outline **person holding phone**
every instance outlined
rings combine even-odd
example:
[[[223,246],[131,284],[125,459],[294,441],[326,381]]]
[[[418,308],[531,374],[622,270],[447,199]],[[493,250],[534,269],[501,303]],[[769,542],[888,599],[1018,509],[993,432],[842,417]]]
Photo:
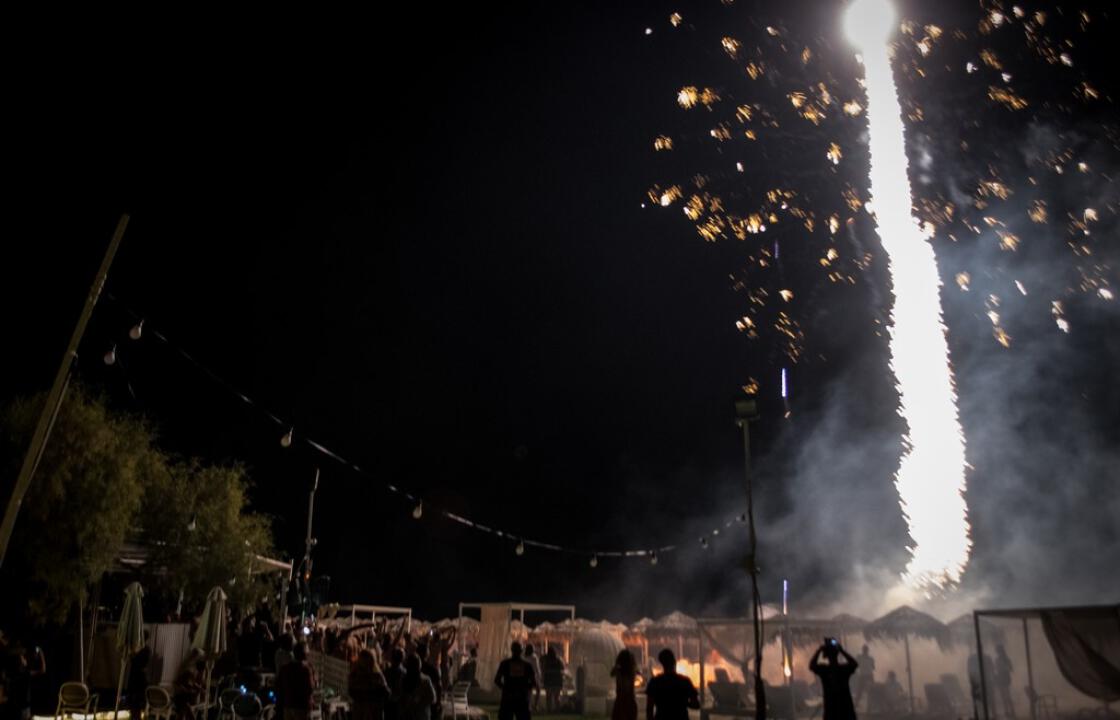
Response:
[[[841,647],[836,638],[825,638],[823,644],[817,649],[809,663],[809,669],[819,677],[822,686],[823,706],[823,720],[855,720],[856,715],[849,684],[849,680],[858,667],[857,661]],[[822,654],[827,662],[823,665],[820,661]],[[840,662],[841,656],[846,662]]]

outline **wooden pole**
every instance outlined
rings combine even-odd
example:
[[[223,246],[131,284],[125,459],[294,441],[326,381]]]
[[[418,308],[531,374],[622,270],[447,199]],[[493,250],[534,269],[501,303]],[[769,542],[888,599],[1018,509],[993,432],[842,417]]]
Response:
[[[116,253],[128,224],[129,216],[123,213],[119,220],[71,337],[39,418],[11,495],[8,501],[0,528],[0,566],[2,566],[14,528],[20,507],[32,481],[35,469],[46,445],[53,419],[61,405],[64,389],[75,357],[89,320],[103,288]]]

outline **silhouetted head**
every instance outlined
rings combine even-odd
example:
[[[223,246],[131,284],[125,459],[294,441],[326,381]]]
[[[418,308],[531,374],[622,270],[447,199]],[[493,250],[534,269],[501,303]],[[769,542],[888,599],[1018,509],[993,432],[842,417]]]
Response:
[[[896,675],[894,671],[888,671],[887,676],[887,682],[892,683],[896,682]]]
[[[404,661],[405,656],[403,650],[399,647],[394,647],[391,652],[391,661],[393,666],[397,666],[401,665]]]
[[[370,671],[374,670],[376,665],[375,656],[371,650],[367,649],[364,649],[359,652],[357,660],[358,665],[365,670]]]
[[[308,649],[306,643],[300,642],[295,645],[293,652],[293,656],[296,661],[299,662],[306,660],[308,655]]]
[[[513,642],[511,645],[511,651],[512,657],[516,658],[520,658],[522,655],[522,645],[518,642]]]
[[[839,654],[839,646],[829,643],[824,646],[824,655],[829,661],[829,662],[834,664],[837,662]]]
[[[636,672],[636,662],[632,653],[627,649],[623,649],[618,653],[615,664],[617,668],[624,673],[631,674]]]
[[[418,675],[421,671],[421,660],[419,656],[414,653],[409,655],[405,662],[405,671],[411,675]]]
[[[869,652],[869,646],[865,643],[862,647],[862,654],[867,655]]]
[[[527,657],[532,657],[534,654],[534,646],[531,644],[526,644],[524,651],[524,655]]]
[[[658,655],[658,660],[663,667],[665,673],[675,673],[676,669],[676,659],[674,654],[670,649],[666,648],[660,651]]]
[[[429,653],[428,647],[426,643],[422,643],[418,645],[417,644],[416,653],[422,662],[428,659]]]
[[[555,659],[557,656],[555,647],[550,646],[545,654],[550,658]]]
[[[469,651],[469,654],[471,658],[477,658],[478,652],[478,651],[477,647],[471,647]]]

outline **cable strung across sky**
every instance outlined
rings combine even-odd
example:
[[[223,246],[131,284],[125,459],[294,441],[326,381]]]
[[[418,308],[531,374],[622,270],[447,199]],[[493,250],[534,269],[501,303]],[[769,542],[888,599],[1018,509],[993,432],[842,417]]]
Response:
[[[965,443],[959,419],[940,300],[941,281],[931,241],[911,214],[913,200],[907,169],[904,126],[891,64],[890,39],[898,24],[893,9],[887,0],[855,0],[847,10],[844,29],[861,54],[867,98],[870,154],[870,211],[888,259],[894,302],[890,315],[890,362],[899,395],[899,413],[909,426],[895,482],[912,543],[910,559],[902,578],[912,588],[944,587],[958,582],[969,558],[971,545],[964,492],[966,485]]]
[[[368,478],[372,475],[355,463],[309,437],[228,382],[189,353],[176,345],[157,329],[145,326],[146,318],[133,310],[111,293],[106,293],[107,298],[119,306],[137,322],[127,333],[132,342],[148,337],[154,338],[173,351],[219,386],[284,430],[279,440],[280,447],[290,449],[294,443],[301,442],[353,472]],[[583,549],[524,537],[519,534],[481,523],[447,509],[429,505],[427,509],[439,516],[469,528],[515,543],[515,553],[519,556],[523,555],[527,547],[587,557],[590,568],[597,568],[600,558],[645,558],[653,565],[658,564],[658,555],[682,549],[682,544],[655,545],[648,548],[618,549]],[[414,519],[421,520],[426,510],[423,498],[392,482],[376,478],[384,489],[413,503],[411,514]],[[707,549],[710,541],[732,526],[745,523],[746,514],[739,514],[723,522],[717,527],[699,538],[700,547]],[[110,366],[118,361],[118,346],[114,344],[102,360]]]

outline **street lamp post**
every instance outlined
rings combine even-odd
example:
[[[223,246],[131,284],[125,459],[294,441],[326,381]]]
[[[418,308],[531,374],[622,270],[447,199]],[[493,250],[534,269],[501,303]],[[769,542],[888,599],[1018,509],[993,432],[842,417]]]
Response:
[[[746,517],[749,535],[749,553],[747,559],[747,568],[751,578],[752,587],[751,612],[755,659],[755,690],[756,720],[766,720],[766,710],[765,687],[762,676],[762,651],[763,647],[761,605],[758,586],[757,543],[753,509],[750,439],[750,423],[758,419],[757,402],[751,398],[743,398],[735,401],[737,424],[743,432],[745,482],[747,498],[747,510]]]

